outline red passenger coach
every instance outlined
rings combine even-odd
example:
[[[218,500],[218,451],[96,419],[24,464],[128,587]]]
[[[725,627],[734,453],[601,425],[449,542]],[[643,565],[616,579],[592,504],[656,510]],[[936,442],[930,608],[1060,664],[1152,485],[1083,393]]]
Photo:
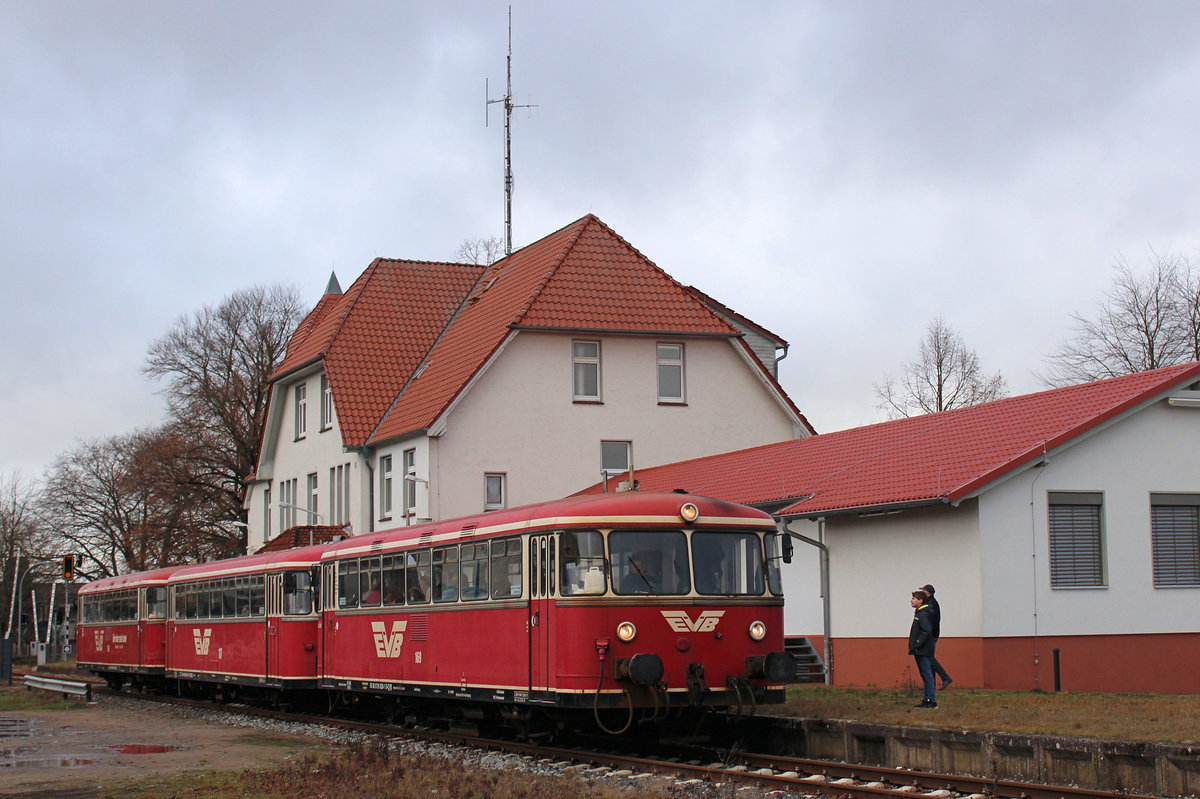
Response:
[[[181,688],[218,689],[223,697],[237,693],[239,685],[273,690],[315,688],[318,675],[318,650],[314,571],[324,546],[313,546],[179,568],[169,579],[172,612],[168,628],[167,677],[179,680]]]
[[[80,668],[95,672],[116,689],[128,680],[140,686],[162,683],[165,670],[168,578],[176,569],[165,568],[152,571],[102,579],[80,586],[78,593],[81,614],[77,630],[77,663]]]
[[[355,537],[329,546],[322,555],[322,686],[350,696],[368,694],[395,714],[409,713],[433,700],[456,700],[461,715],[531,726],[548,720],[564,725],[573,711],[588,710],[602,728],[614,733],[685,708],[751,710],[758,702],[783,700],[783,683],[794,675],[794,661],[783,650],[782,594],[779,567],[785,545],[770,516],[750,508],[694,495],[632,493],[587,496]]]

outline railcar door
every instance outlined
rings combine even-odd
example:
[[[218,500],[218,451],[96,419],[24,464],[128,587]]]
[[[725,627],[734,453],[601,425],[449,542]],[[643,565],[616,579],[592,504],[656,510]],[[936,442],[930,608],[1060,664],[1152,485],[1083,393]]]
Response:
[[[554,676],[552,671],[553,663],[552,635],[556,535],[550,534],[531,536],[529,548],[529,566],[530,594],[528,627],[529,633],[530,691],[548,691],[552,686]]]
[[[268,680],[282,676],[279,641],[280,625],[283,608],[283,572],[266,574],[266,655],[265,674]]]

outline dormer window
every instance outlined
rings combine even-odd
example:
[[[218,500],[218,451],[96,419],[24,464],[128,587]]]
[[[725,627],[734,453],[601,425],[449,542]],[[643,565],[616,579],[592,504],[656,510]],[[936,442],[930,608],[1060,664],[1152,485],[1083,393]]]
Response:
[[[302,383],[295,387],[295,438],[298,440],[306,437],[307,427],[307,410],[306,385]]]

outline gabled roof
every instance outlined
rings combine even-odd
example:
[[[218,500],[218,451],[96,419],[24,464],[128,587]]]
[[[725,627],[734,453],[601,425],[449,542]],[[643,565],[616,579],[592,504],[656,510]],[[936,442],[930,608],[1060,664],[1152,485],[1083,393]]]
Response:
[[[326,294],[293,334],[283,363],[272,376],[273,382],[323,360],[326,375],[330,383],[344,445],[362,446],[485,269],[479,265],[376,259],[344,294]],[[336,281],[331,280],[329,291],[336,288]]]
[[[372,444],[432,426],[475,377],[514,329],[569,331],[665,333],[735,337],[740,333],[593,215],[589,215],[491,265],[420,368],[370,438]]]
[[[644,491],[682,490],[746,504],[778,504],[777,517],[806,517],[918,504],[955,503],[973,495],[995,481],[1126,412],[1200,380],[1200,366],[1198,362],[1037,393],[949,411],[807,437],[638,471],[635,476]]]

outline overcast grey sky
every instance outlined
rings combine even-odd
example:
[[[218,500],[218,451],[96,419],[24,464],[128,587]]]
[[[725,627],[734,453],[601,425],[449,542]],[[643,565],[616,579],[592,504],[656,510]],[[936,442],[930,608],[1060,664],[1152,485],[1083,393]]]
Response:
[[[705,291],[790,341],[781,382],[820,433],[880,420],[872,385],[913,357],[928,320],[940,313],[1018,394],[1043,388],[1033,373],[1070,330],[1070,312],[1088,312],[1109,282],[1116,257],[1143,263],[1149,247],[1194,255],[1197,247],[1200,5],[1193,2],[580,2],[513,1],[514,100],[538,107],[513,114],[514,242],[520,247],[591,211],[673,276]],[[148,345],[178,318],[252,284],[292,282],[314,303],[333,269],[345,287],[377,256],[449,261],[463,238],[503,234],[503,125],[496,106],[485,128],[485,77],[495,99],[504,93],[507,2],[0,2],[0,258],[6,303],[0,322],[0,470],[34,478],[77,439],[123,433],[160,421],[162,398],[140,372]]]

